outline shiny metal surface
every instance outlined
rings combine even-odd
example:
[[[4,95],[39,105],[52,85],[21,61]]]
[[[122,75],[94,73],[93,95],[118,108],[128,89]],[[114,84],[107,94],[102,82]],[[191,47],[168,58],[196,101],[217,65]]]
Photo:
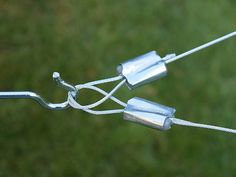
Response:
[[[177,111],[174,108],[160,104],[158,104],[158,103],[143,99],[144,98],[134,97],[128,101],[127,106],[133,109],[134,110],[146,110],[153,113],[165,115],[169,117],[174,117],[174,113]]]
[[[72,85],[68,83],[63,80],[58,72],[54,72],[52,78],[53,76],[53,80],[56,82],[58,86],[72,93],[73,97],[77,97],[76,96],[78,92],[76,88]]]
[[[13,91],[11,92],[0,92],[0,99],[32,99],[38,102],[39,104],[48,109],[55,110],[63,110],[69,107],[68,101],[66,101],[62,103],[50,103],[48,102],[43,98],[39,95],[33,92],[27,91]],[[72,92],[72,96],[76,96],[76,89],[71,85],[62,80],[59,73],[55,73],[53,74],[53,78],[57,83],[58,85],[70,92]]]
[[[127,86],[131,89],[133,89],[137,87],[148,83],[157,79],[159,79],[163,77],[167,74],[167,69],[164,60],[154,51],[152,51],[148,53],[122,63],[117,67],[117,72],[121,75],[125,77],[127,82]]]
[[[39,95],[33,92],[26,91],[22,91],[18,92],[17,91],[13,92],[0,92],[0,99],[32,99],[36,101],[44,107],[48,109],[57,110],[63,110],[69,107],[69,105],[67,101],[62,103],[55,103],[57,104],[50,103],[46,101]]]
[[[172,121],[168,118],[174,117],[175,110],[176,109],[152,102],[139,98],[133,98],[128,101],[126,108],[124,110],[124,119],[130,121],[140,124],[150,127],[162,130],[167,130],[171,127],[172,123]]]

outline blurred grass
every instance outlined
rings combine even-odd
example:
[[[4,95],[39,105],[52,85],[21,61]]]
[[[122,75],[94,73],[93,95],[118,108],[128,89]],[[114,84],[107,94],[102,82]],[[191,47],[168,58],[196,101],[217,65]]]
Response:
[[[52,82],[51,75],[53,71],[59,71],[65,80],[74,83],[82,83],[115,75],[115,69],[118,63],[151,50],[157,50],[161,56],[173,52],[179,53],[234,30],[236,25],[236,2],[232,0],[221,1],[169,0],[131,0],[123,1],[107,0],[69,1],[41,0],[36,1],[24,0],[1,0],[0,5],[0,90],[32,90],[38,92],[50,101],[61,101],[66,98],[66,93]],[[191,128],[173,127],[170,131],[161,132],[127,122],[121,119],[122,115],[102,116],[95,116],[76,110],[70,109],[58,112],[46,110],[30,100],[0,100],[0,176],[35,176],[85,176],[164,176],[235,176],[236,170],[236,156],[234,152],[236,146],[235,135]],[[169,74],[166,78],[140,88],[131,92],[126,88],[121,89],[116,95],[126,101],[135,95],[141,97],[177,108],[177,117],[199,122],[216,124],[229,127],[236,127],[235,113],[236,101],[235,40],[232,39],[168,66]],[[99,95],[85,91],[81,96],[81,102],[90,102],[97,99]],[[104,104],[101,108],[112,108],[115,104]],[[104,86],[106,90],[113,86]]]

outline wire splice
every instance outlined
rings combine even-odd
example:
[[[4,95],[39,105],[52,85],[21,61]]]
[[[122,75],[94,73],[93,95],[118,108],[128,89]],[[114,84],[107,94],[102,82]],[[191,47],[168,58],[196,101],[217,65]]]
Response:
[[[194,53],[228,39],[236,35],[236,31],[233,32],[214,40],[192,49],[179,55],[174,54],[169,54],[162,58],[154,51],[148,52],[148,53],[135,58],[120,64],[117,69],[119,75],[115,77],[94,81],[83,84],[71,85],[63,80],[58,72],[53,72],[53,79],[57,84],[60,87],[67,91],[68,96],[66,101],[61,103],[49,103],[42,97],[34,92],[25,91],[15,92],[0,92],[0,99],[31,99],[35,100],[44,107],[53,110],[62,110],[70,107],[77,109],[82,110],[91,114],[99,115],[123,113],[124,119],[133,122],[154,128],[161,130],[166,130],[170,129],[172,125],[177,125],[202,128],[227,132],[236,134],[236,130],[234,129],[226,128],[218,126],[196,123],[180,119],[174,117],[175,109],[170,107],[166,106],[136,97],[131,99],[126,103],[113,96],[116,91],[126,83],[129,89],[133,89],[161,78],[167,74],[167,69],[166,65],[177,60]],[[93,90],[103,95],[103,98],[93,103],[86,105],[81,105],[77,100],[79,97],[79,93],[81,89],[88,89]],[[122,107],[121,109],[103,110],[92,110],[96,107],[108,100],[110,99]],[[98,85],[108,83],[119,81],[120,82],[109,92],[107,92],[98,87]]]

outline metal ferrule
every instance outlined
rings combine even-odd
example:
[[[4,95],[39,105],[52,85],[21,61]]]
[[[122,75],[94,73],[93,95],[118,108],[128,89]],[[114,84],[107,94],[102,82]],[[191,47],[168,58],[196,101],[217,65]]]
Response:
[[[127,82],[126,82],[129,89],[132,89],[150,82],[161,78],[167,75],[167,69],[164,60],[158,55],[157,55],[156,51],[152,51],[148,53],[122,63],[117,67],[117,72],[121,75],[125,77]]]
[[[130,121],[144,125],[150,127],[162,130],[167,130],[171,128],[172,122],[169,118],[170,118],[174,117],[175,109],[170,107],[166,106],[160,104],[135,97],[129,100],[126,107],[124,111],[124,119]]]

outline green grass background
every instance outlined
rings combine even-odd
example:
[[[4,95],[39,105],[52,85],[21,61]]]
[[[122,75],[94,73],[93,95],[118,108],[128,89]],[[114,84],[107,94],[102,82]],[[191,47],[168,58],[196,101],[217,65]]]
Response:
[[[52,80],[51,75],[53,71],[59,71],[65,80],[74,84],[110,77],[116,75],[116,66],[121,62],[149,51],[156,49],[161,56],[174,52],[178,54],[236,29],[236,0],[129,0],[123,1],[109,0],[0,0],[0,91],[21,90],[28,90],[37,92],[52,102],[60,102],[66,100],[66,92],[55,85]],[[165,177],[174,176],[204,176],[213,177],[222,176],[227,177],[236,175],[236,136],[224,133],[199,129],[174,126],[170,131],[162,132],[121,120],[123,115],[93,116],[78,110],[52,111],[46,110],[32,100],[0,100],[0,177],[7,177],[34,177],[43,176],[47,177],[76,176],[85,177],[106,176],[110,177],[153,176]],[[235,39],[231,39],[208,49],[187,57],[183,60],[168,65],[169,72],[168,77],[131,91],[124,87],[115,95],[125,101],[136,96],[177,108],[176,116],[188,120],[236,128],[236,70]],[[82,90],[80,100],[83,104],[90,103],[101,97],[98,93]],[[99,108],[109,109],[117,106],[109,102]],[[114,85],[102,86],[109,91]]]

